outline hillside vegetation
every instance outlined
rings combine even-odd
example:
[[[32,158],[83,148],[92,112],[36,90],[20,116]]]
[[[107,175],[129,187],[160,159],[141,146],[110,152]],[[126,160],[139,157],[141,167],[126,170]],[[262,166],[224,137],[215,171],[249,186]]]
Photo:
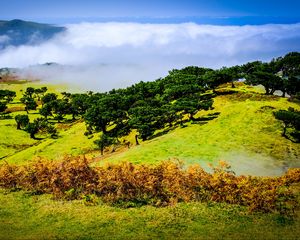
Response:
[[[240,173],[244,173],[260,175],[273,175],[281,174],[288,167],[299,167],[300,148],[298,144],[290,141],[281,136],[282,128],[281,123],[275,119],[272,113],[276,110],[283,109],[290,107],[299,108],[298,104],[288,102],[287,99],[267,97],[263,96],[261,100],[256,100],[261,98],[260,94],[247,89],[246,92],[241,92],[237,94],[215,97],[214,108],[215,109],[203,114],[220,113],[217,118],[207,121],[201,121],[194,124],[189,124],[184,128],[178,128],[172,131],[167,134],[149,141],[141,145],[119,154],[114,154],[104,159],[105,162],[118,161],[126,160],[136,163],[156,163],[163,160],[171,158],[177,158],[181,160],[186,164],[200,163],[201,165],[206,166],[206,162],[216,162],[221,159],[230,162],[234,170]]]
[[[256,62],[216,70],[197,67],[187,67],[180,70],[174,69],[164,78],[151,82],[140,82],[124,89],[115,89],[105,93],[68,93],[65,86],[44,85],[38,82],[16,81],[4,81],[0,86],[0,239],[112,239],[137,239],[170,238],[176,236],[180,239],[276,239],[296,239],[299,234],[300,132],[300,108],[299,104],[300,80],[300,53],[290,53],[268,63]]]
[[[39,157],[58,160],[69,154],[73,155],[86,154],[88,158],[93,158],[100,163],[107,162],[130,161],[134,163],[157,163],[163,160],[178,158],[186,164],[200,163],[203,167],[207,167],[207,162],[216,163],[220,160],[225,160],[229,162],[237,173],[243,173],[261,175],[278,175],[282,173],[289,167],[297,167],[299,163],[300,150],[299,145],[281,136],[282,128],[281,123],[273,117],[273,112],[280,109],[287,109],[291,107],[299,109],[298,103],[289,102],[287,98],[263,95],[260,89],[246,86],[242,83],[238,83],[233,94],[218,96],[214,98],[213,110],[198,113],[196,116],[204,119],[193,123],[186,123],[184,128],[169,129],[168,133],[142,143],[138,146],[135,146],[134,134],[129,135],[126,139],[131,142],[131,149],[121,148],[111,153],[112,147],[106,149],[103,158],[93,142],[97,136],[89,137],[85,136],[86,127],[84,121],[69,122],[58,124],[59,135],[57,139],[46,138],[39,140],[31,139],[27,133],[16,129],[16,123],[14,119],[5,119],[0,121],[1,132],[0,145],[0,157],[11,163],[26,163]],[[28,86],[40,87],[45,85],[38,83],[27,83],[25,84],[2,84],[3,88],[17,91],[17,97],[8,107],[12,109],[24,108],[19,100]],[[59,93],[64,90],[66,86],[55,86],[47,85],[49,92]],[[30,111],[29,115],[31,120],[39,117],[36,111]],[[223,85],[218,90],[229,90],[229,86]],[[25,111],[17,111],[10,114],[13,117]],[[217,117],[210,121],[208,115]]]

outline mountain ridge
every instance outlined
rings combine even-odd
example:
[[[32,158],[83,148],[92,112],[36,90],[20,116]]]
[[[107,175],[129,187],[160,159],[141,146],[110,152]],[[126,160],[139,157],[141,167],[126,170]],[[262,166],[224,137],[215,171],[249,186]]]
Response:
[[[0,20],[0,50],[10,45],[14,46],[18,46],[26,44],[38,44],[50,39],[55,35],[61,32],[65,31],[66,28],[50,24],[39,23],[17,19],[15,19],[8,21]]]

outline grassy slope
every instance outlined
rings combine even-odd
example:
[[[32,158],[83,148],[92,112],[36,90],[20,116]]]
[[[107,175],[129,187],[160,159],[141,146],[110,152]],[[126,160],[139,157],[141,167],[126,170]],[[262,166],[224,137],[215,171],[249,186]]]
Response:
[[[300,223],[299,219],[294,222],[282,223],[276,214],[246,214],[244,208],[222,204],[213,204],[209,205],[200,203],[180,204],[173,207],[157,208],[148,206],[139,208],[125,209],[116,208],[105,205],[85,206],[82,201],[64,202],[51,200],[48,195],[36,196],[30,196],[22,192],[6,193],[0,189],[0,239],[118,239],[170,239],[176,237],[176,239],[297,239],[300,233]]]
[[[106,153],[104,159],[100,158],[100,162],[129,161],[137,163],[153,163],[171,158],[178,158],[187,164],[200,163],[205,167],[207,162],[214,162],[221,159],[230,162],[237,173],[244,173],[262,175],[275,175],[280,174],[289,166],[299,166],[300,150],[299,144],[295,144],[281,136],[281,125],[273,116],[274,109],[285,109],[289,107],[299,108],[298,104],[288,102],[287,99],[281,98],[276,99],[258,94],[259,90],[241,85],[238,90],[246,93],[238,95],[227,95],[215,97],[214,109],[208,113],[222,112],[217,118],[204,124],[189,124],[184,128],[178,128],[164,135],[142,143],[140,146],[135,146],[127,151],[120,151],[110,155]],[[4,159],[11,163],[25,163],[39,156],[51,159],[59,159],[65,154],[71,154],[76,155],[92,151],[91,157],[100,154],[93,151],[94,147],[93,142],[95,138],[89,139],[83,135],[85,129],[84,122],[79,122],[65,127],[60,132],[60,137],[55,140],[50,138],[39,141],[30,139],[27,133],[15,130],[15,120],[0,120],[0,157],[11,155]],[[33,85],[32,83],[20,84],[2,85],[3,88],[7,88],[17,91],[19,99],[21,95],[20,90]],[[54,86],[48,85],[49,92],[65,91],[65,86]],[[38,114],[33,113],[29,115],[31,119],[38,117]],[[17,99],[13,106],[21,106]],[[34,87],[43,86],[38,83],[34,83]],[[129,139],[133,143],[134,139],[132,134]],[[206,114],[208,112],[200,112],[199,116]]]
[[[299,166],[300,150],[300,146],[282,137],[281,136],[281,125],[273,116],[272,112],[276,109],[285,109],[290,106],[300,109],[298,104],[287,102],[287,99],[279,98],[278,100],[268,99],[261,101],[254,101],[255,95],[249,99],[244,101],[234,101],[235,96],[220,96],[215,99],[213,112],[221,112],[218,118],[214,119],[203,125],[199,124],[191,124],[184,128],[179,128],[165,135],[146,142],[140,146],[133,148],[130,150],[103,160],[106,161],[120,161],[124,160],[139,163],[144,162],[153,163],[170,158],[178,158],[187,164],[198,163],[213,162],[220,159],[229,161],[237,172],[250,173],[265,175],[273,175],[280,174],[283,169],[287,166]],[[274,108],[260,109],[265,106],[270,106]]]
[[[33,160],[38,156],[53,159],[58,159],[62,158],[64,154],[71,154],[76,155],[81,154],[94,148],[93,139],[89,139],[84,136],[85,128],[85,124],[82,122],[78,122],[74,124],[64,125],[60,132],[58,139],[52,139],[48,138],[40,140],[34,140],[29,138],[29,134],[23,131],[16,130],[16,124],[14,119],[7,119],[5,120],[0,120],[0,158],[5,158],[6,161],[10,163],[25,163],[28,161]],[[17,84],[0,84],[0,88],[16,91],[17,96],[14,102],[8,105],[9,108],[23,107],[19,100],[22,96],[22,92],[26,90],[26,88],[30,86],[38,88],[46,85],[38,82],[27,82],[29,83]],[[54,92],[58,94],[63,91],[67,91],[67,86],[59,85],[51,85],[47,84],[48,92]],[[29,118],[32,120],[41,116],[35,111],[30,111]],[[12,118],[13,117],[18,114],[26,114],[25,110],[11,113]]]

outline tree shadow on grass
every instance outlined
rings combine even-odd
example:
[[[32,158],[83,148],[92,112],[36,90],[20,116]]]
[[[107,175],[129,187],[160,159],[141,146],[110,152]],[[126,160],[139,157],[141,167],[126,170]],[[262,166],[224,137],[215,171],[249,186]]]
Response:
[[[182,128],[184,128],[188,126],[186,123],[191,122],[191,124],[205,125],[206,124],[211,120],[215,119],[216,118],[220,115],[220,112],[215,112],[217,113],[212,113],[202,117],[196,118],[195,118],[192,120],[187,119],[174,123],[174,125],[156,133],[147,139],[149,140],[154,139],[154,138],[162,136],[179,127]]]

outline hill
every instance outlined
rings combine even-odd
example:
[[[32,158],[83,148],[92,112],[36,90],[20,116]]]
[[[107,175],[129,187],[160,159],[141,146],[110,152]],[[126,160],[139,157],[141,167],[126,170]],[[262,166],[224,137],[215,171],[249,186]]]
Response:
[[[238,174],[273,175],[280,175],[289,167],[299,167],[300,146],[281,136],[282,127],[280,122],[273,117],[274,110],[285,109],[291,107],[299,109],[299,104],[290,102],[285,98],[263,95],[258,88],[250,87],[240,83],[233,94],[217,96],[214,100],[214,109],[207,112],[201,112],[196,116],[203,120],[187,123],[184,128],[167,129],[167,132],[157,132],[156,137],[135,146],[133,133],[124,138],[131,142],[131,148],[127,149],[123,147],[117,148],[115,152],[111,154],[112,148],[107,148],[102,158],[93,141],[97,138],[97,134],[89,137],[85,136],[86,126],[81,120],[71,123],[62,123],[58,125],[59,135],[57,139],[49,139],[31,140],[26,132],[17,130],[14,119],[0,120],[0,126],[1,130],[0,157],[10,163],[26,163],[33,160],[38,156],[50,159],[61,159],[66,154],[78,155],[85,154],[97,163],[127,161],[138,163],[149,163],[154,164],[164,160],[178,158],[187,165],[199,163],[204,167],[209,163],[215,163],[221,159],[229,162]],[[19,99],[21,97],[20,90],[24,91],[29,86],[43,86],[36,83],[28,83],[24,84],[14,84],[6,85],[6,88],[17,91]],[[49,86],[49,90],[57,93],[63,90],[63,86]],[[10,106],[12,110],[22,106],[17,98],[16,100]],[[36,112],[32,112],[28,115],[33,119],[39,116]],[[227,86],[223,85],[218,90],[227,90]],[[13,116],[23,111],[12,112]]]
[[[171,158],[175,158],[179,159],[188,165],[198,163],[205,167],[209,163],[215,163],[219,160],[224,160],[230,163],[236,173],[241,174],[268,175],[280,175],[289,167],[299,167],[300,148],[298,144],[286,139],[281,136],[282,128],[281,123],[273,117],[273,112],[277,110],[292,107],[299,109],[299,105],[294,103],[288,102],[286,98],[265,96],[257,93],[255,89],[242,87],[236,94],[219,96],[214,99],[214,109],[206,113],[200,113],[199,117],[203,117],[205,120],[192,124],[188,124],[187,127],[175,129],[162,136],[148,141],[141,145],[121,153],[114,154],[100,161],[108,162],[129,161],[136,163],[156,163],[163,160]],[[205,119],[209,114],[220,113],[216,118],[209,120]]]
[[[43,24],[15,19],[10,21],[0,21],[0,49],[4,48],[9,45],[17,46],[27,44],[37,44],[47,40],[51,38],[56,34],[61,32],[65,30],[65,28],[52,25],[48,24]]]

